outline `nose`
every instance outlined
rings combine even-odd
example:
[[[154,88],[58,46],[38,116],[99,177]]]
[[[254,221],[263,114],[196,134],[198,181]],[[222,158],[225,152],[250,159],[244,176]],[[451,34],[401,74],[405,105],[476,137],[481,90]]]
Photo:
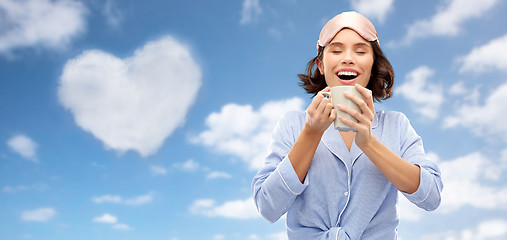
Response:
[[[352,52],[350,51],[345,51],[343,55],[342,62],[344,64],[348,64],[346,65],[353,64],[354,62],[354,58],[353,60]]]

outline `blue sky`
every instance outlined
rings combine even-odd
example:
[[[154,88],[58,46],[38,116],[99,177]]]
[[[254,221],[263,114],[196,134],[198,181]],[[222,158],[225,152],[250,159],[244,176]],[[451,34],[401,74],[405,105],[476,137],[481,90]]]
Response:
[[[380,44],[395,70],[395,90],[393,98],[375,106],[376,110],[404,112],[424,141],[426,151],[442,170],[444,189],[440,208],[427,214],[400,197],[400,239],[507,239],[507,104],[507,24],[507,2],[498,0],[361,1],[310,1],[290,0],[198,1],[0,0],[0,239],[148,239],[152,240],[223,239],[286,239],[284,218],[271,225],[256,212],[251,196],[250,183],[260,165],[273,128],[279,116],[288,110],[305,110],[311,98],[298,85],[297,74],[303,72],[306,64],[316,53],[315,47],[319,32],[326,21],[342,11],[356,10],[370,18],[379,32]]]

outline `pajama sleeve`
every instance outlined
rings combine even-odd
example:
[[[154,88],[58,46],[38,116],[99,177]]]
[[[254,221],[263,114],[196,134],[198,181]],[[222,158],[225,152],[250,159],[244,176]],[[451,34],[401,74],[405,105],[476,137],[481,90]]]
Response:
[[[420,184],[416,192],[411,194],[403,193],[408,200],[419,207],[428,211],[434,210],[440,205],[441,199],[441,192],[443,188],[440,171],[437,165],[429,159],[424,150],[422,139],[416,132],[405,115],[400,114],[401,146],[400,152],[402,158],[420,167]]]

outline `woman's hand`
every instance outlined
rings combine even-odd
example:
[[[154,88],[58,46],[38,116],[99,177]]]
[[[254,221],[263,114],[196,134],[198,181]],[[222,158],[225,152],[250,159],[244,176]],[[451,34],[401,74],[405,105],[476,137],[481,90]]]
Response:
[[[362,149],[370,144],[374,138],[371,132],[372,124],[374,117],[375,112],[373,102],[372,92],[364,87],[356,83],[355,87],[363,96],[364,100],[358,97],[351,94],[345,93],[345,97],[349,99],[359,106],[362,112],[361,113],[345,106],[338,105],[338,109],[349,114],[358,120],[358,123],[355,122],[340,116],[339,118],[342,122],[351,127],[357,130],[355,141],[357,146]]]
[[[306,117],[305,128],[311,132],[317,134],[322,134],[336,118],[336,111],[333,107],[329,98],[326,98],[322,92],[329,92],[331,88],[327,87],[316,95],[307,109],[307,113]]]

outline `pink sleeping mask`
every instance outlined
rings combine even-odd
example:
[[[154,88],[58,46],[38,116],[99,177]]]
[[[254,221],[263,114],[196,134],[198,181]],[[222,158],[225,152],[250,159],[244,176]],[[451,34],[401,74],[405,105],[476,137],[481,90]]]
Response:
[[[349,28],[355,31],[361,36],[368,41],[379,41],[377,33],[373,24],[365,17],[357,12],[352,11],[350,12],[344,12],[336,16],[327,22],[326,25],[322,28],[317,45],[317,50],[320,46],[324,47],[328,45],[338,32],[344,28]]]

